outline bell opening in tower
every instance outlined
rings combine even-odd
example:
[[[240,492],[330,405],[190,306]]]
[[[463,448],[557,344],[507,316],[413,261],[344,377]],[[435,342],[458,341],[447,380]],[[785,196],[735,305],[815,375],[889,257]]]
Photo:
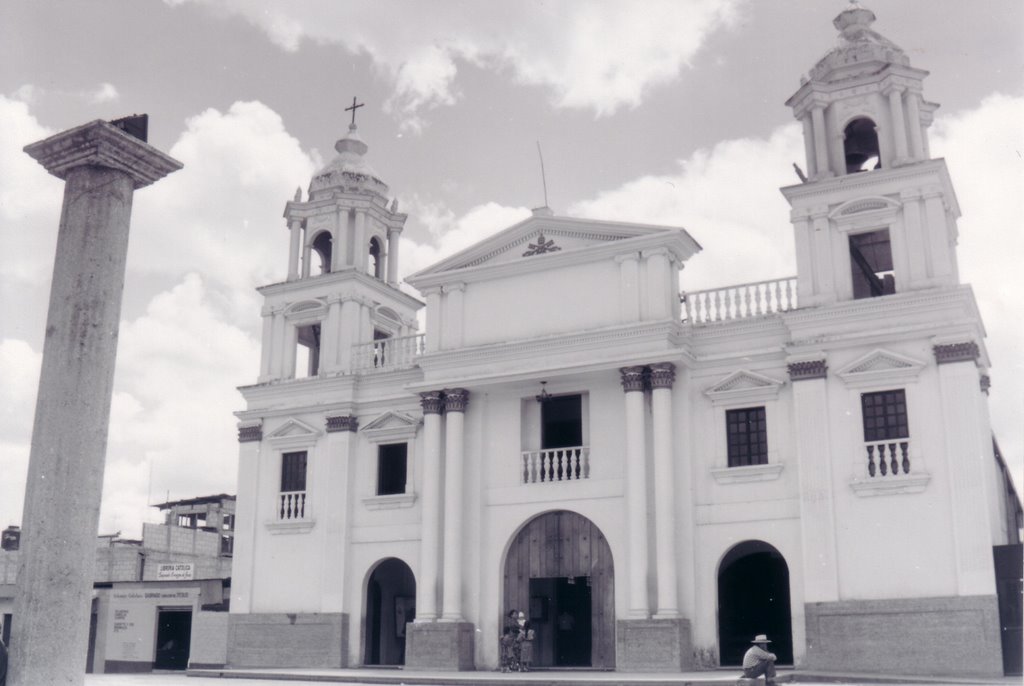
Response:
[[[320,259],[320,274],[325,274],[331,271],[332,250],[333,244],[331,233],[324,231],[317,235],[313,242],[312,247]]]
[[[869,118],[864,117],[855,119],[848,124],[844,130],[844,150],[847,175],[881,168],[878,137],[875,123]]]
[[[887,228],[849,236],[853,293],[854,299],[872,298],[895,293],[895,279],[889,232]]]

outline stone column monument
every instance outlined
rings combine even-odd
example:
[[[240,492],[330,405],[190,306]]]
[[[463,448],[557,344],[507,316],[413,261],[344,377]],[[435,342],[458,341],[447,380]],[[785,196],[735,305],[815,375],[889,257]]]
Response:
[[[112,124],[97,120],[27,146],[24,151],[66,183],[55,259],[22,522],[21,550],[11,641],[10,683],[14,686],[49,684],[84,684],[96,542],[133,190],[149,185],[183,165]],[[127,129],[146,124],[142,116],[125,120]]]

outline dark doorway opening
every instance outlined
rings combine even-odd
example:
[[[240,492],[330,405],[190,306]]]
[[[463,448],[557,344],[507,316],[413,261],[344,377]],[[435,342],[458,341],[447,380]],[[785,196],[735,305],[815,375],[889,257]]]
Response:
[[[154,668],[169,670],[183,670],[187,669],[189,659],[192,615],[191,609],[173,609],[167,610],[161,609],[158,613],[157,646]]]
[[[1004,676],[1021,676],[1024,663],[1024,649],[1022,649],[1022,638],[1024,634],[1024,612],[1022,608],[1022,589],[1024,574],[1024,558],[1021,544],[994,546],[994,556],[1000,623]]]
[[[732,548],[723,558],[718,575],[719,640],[720,662],[722,666],[739,666],[755,635],[765,633],[771,641],[769,650],[777,655],[779,664],[793,664],[793,655],[788,565],[777,549],[763,541],[746,541]]]
[[[372,572],[367,584],[367,596],[364,630],[364,665],[403,665],[405,661],[405,643],[407,632],[407,624],[415,620],[415,602],[416,586],[412,571],[402,560],[390,557],[380,563]]]
[[[538,667],[592,667],[592,589],[589,576],[578,577],[540,578],[530,579],[530,620],[536,632],[534,665]]]

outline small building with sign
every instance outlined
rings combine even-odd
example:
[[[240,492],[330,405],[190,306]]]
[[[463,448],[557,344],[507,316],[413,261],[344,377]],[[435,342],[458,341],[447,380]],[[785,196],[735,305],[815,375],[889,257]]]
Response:
[[[121,538],[118,534],[97,537],[96,565],[86,672],[138,672],[220,666],[225,663],[234,524],[234,496],[220,495],[170,502],[155,506],[166,512],[164,523],[144,523],[142,540]],[[0,616],[3,620],[3,638],[9,644],[15,590],[19,551],[4,549],[0,551]]]

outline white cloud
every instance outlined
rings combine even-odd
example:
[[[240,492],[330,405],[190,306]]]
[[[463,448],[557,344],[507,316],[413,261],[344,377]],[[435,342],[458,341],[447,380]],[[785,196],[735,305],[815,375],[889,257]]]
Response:
[[[208,5],[212,11],[235,13],[265,31],[271,40],[287,51],[298,50],[303,40],[340,44],[354,54],[368,54],[395,88],[387,106],[411,131],[422,128],[424,112],[457,100],[456,80],[460,61],[502,72],[508,70],[518,82],[549,88],[554,106],[592,110],[596,115],[608,115],[624,107],[637,107],[648,90],[671,81],[689,64],[709,35],[736,22],[740,0],[644,0],[642,11],[630,0],[491,3],[469,12],[458,3],[297,2],[283,5],[262,0],[164,0],[173,6],[191,2]]]
[[[120,98],[120,94],[114,85],[108,82],[103,82],[89,95],[90,99],[93,104],[98,104],[116,101]]]

